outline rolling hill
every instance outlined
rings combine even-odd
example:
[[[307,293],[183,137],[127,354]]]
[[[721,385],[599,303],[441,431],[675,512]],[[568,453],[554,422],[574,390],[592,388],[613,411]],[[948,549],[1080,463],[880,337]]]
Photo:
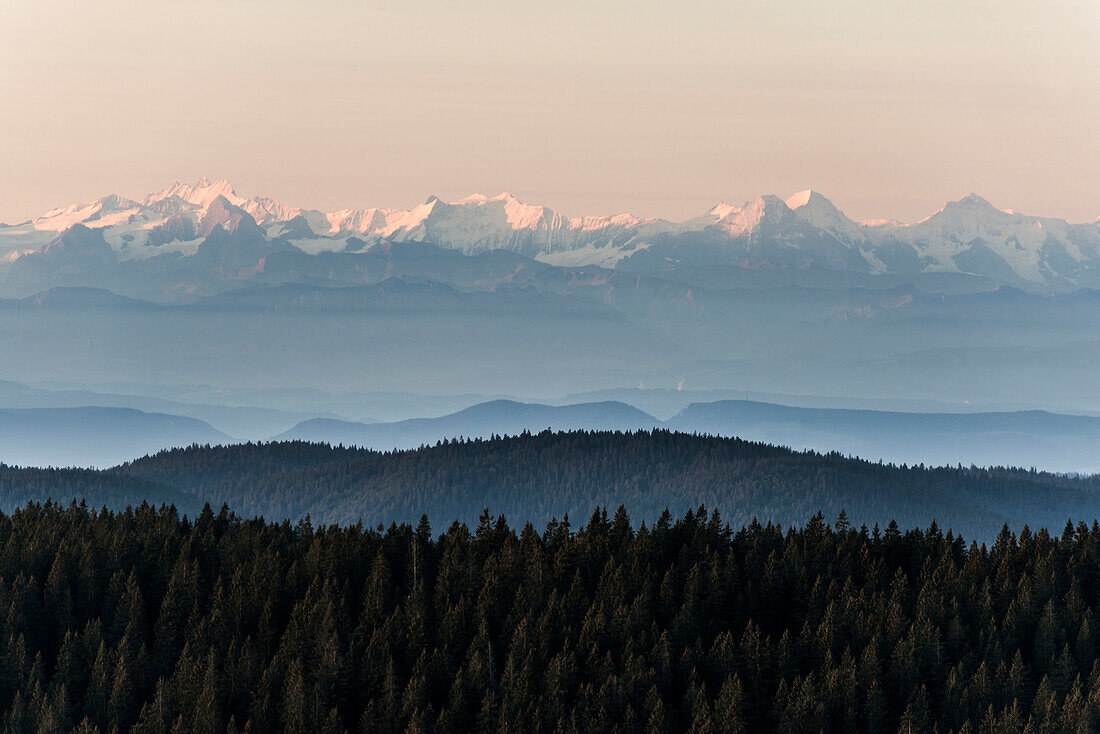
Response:
[[[626,505],[637,522],[653,523],[667,507],[675,514],[702,504],[717,509],[736,526],[756,518],[799,524],[819,509],[834,517],[844,508],[853,522],[884,525],[893,519],[903,524],[927,526],[932,520],[972,537],[991,539],[1003,524],[1062,527],[1068,517],[1088,521],[1100,515],[1098,481],[1019,470],[901,468],[828,454],[804,453],[736,439],[696,436],[660,431],[539,433],[507,438],[454,442],[411,451],[379,452],[298,442],[186,448],[162,452],[92,476],[111,477],[115,494],[99,492],[95,500],[119,508],[151,490],[181,492],[197,501],[228,505],[242,515],[294,520],[309,515],[315,523],[364,523],[416,522],[423,513],[438,522],[474,521],[485,507],[517,524],[531,520],[537,526],[564,515],[582,521],[598,506]],[[9,470],[1,501],[70,497],[82,490],[71,482],[44,483],[38,470]]]

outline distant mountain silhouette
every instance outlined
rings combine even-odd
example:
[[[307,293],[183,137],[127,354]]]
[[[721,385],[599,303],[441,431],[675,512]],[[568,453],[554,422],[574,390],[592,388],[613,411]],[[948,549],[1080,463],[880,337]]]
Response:
[[[565,431],[582,429],[626,431],[653,428],[661,423],[657,419],[631,406],[618,402],[602,402],[560,406],[522,403],[508,400],[497,400],[476,405],[456,413],[438,418],[413,419],[389,423],[366,424],[328,419],[316,419],[303,422],[275,439],[317,441],[383,450],[414,448],[448,438],[485,438],[495,435],[517,435],[525,431],[536,432],[547,429]]]
[[[0,462],[11,465],[36,466],[108,466],[172,446],[229,442],[231,438],[197,419],[119,408],[80,407],[76,408],[0,409]]]
[[[840,452],[869,459],[912,464],[1040,467],[1048,470],[1082,472],[1100,471],[1100,417],[1063,415],[1040,411],[961,413],[916,413],[885,411],[803,408],[747,401],[722,401],[692,404],[664,424],[670,429],[730,436],[805,449]]]
[[[716,435],[826,452],[835,451],[875,461],[933,465],[1021,466],[1071,472],[1100,472],[1100,417],[1065,415],[1036,411],[961,413],[928,413],[795,407],[752,401],[730,400],[691,404],[666,422],[624,403],[613,401],[554,406],[500,400],[484,403],[443,417],[370,424],[319,418],[302,422],[274,439],[317,441],[377,449],[412,448],[446,439],[515,435],[523,431],[588,429],[593,430],[636,430],[658,426],[682,432]]]

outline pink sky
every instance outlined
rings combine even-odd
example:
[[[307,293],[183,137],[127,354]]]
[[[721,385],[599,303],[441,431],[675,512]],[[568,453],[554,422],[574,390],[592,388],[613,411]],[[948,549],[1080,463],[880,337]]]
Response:
[[[272,195],[295,205],[326,209],[370,205],[410,207],[432,194],[454,199],[474,191],[503,191],[577,215],[623,211],[679,219],[699,214],[719,200],[740,202],[759,194],[818,188],[853,217],[922,218],[948,200],[976,190],[998,206],[1088,222],[1100,216],[1100,8],[1096,0],[928,0],[912,3],[853,0],[752,3],[688,0],[681,2],[440,0],[184,3],[51,1],[3,4],[0,25],[0,221],[21,221],[56,206],[112,193],[138,196],[177,180],[228,176],[243,192]]]

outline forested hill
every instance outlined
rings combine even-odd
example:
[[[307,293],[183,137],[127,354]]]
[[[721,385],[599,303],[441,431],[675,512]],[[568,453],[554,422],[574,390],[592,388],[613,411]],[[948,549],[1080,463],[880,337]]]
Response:
[[[425,521],[379,530],[241,521],[230,513],[205,510],[192,520],[146,506],[121,514],[36,505],[0,518],[0,727],[7,732],[395,733],[404,732],[695,734],[902,732],[1094,732],[1100,722],[1100,669],[1097,633],[1100,568],[1100,525],[1001,534],[990,547],[974,545],[938,528],[868,533],[838,517],[831,528],[817,515],[797,531],[757,523],[738,531],[704,508],[636,530],[626,513],[597,512],[583,524],[516,528],[486,513],[474,528],[454,522],[441,534]]]
[[[163,452],[104,472],[41,472],[7,469],[0,473],[0,506],[10,509],[33,499],[83,497],[92,506],[125,507],[143,496],[155,504],[167,501],[192,514],[205,502],[227,505],[240,515],[293,520],[309,515],[314,523],[335,524],[413,522],[426,513],[435,522],[474,521],[486,506],[515,522],[531,521],[541,528],[550,518],[586,517],[598,506],[626,506],[637,522],[653,522],[667,507],[675,515],[702,504],[719,509],[733,524],[746,524],[756,518],[794,525],[820,510],[833,517],[844,508],[854,523],[885,526],[892,518],[907,526],[925,526],[932,520],[971,537],[992,540],[1003,524],[1060,527],[1070,518],[1090,521],[1100,515],[1099,482],[1019,470],[893,467],[829,454],[806,453],[734,439],[688,435],[659,430],[630,433],[602,432],[541,433],[473,441],[454,441],[416,450],[384,453],[296,442],[182,449]]]

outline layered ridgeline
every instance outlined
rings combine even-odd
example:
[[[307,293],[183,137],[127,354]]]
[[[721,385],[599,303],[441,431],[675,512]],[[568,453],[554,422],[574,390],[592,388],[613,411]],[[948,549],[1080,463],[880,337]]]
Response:
[[[628,513],[599,510],[581,523],[552,523],[543,530],[509,523],[486,512],[475,525],[423,520],[382,530],[265,523],[207,511],[190,520],[145,506],[123,514],[35,505],[0,519],[0,716],[4,731],[266,732],[590,732],[626,734],[787,732],[1091,732],[1100,718],[1100,667],[1096,634],[1100,525],[1001,534],[988,548],[941,529],[860,531],[839,515],[832,527],[815,515],[799,530],[756,524],[740,529],[704,508],[636,530]]]
[[[1100,417],[1061,414],[1039,411],[959,412],[913,412],[792,406],[742,400],[689,402],[665,421],[626,402],[608,400],[558,405],[501,400],[482,402],[444,416],[381,422],[364,422],[318,417],[301,420],[287,430],[279,430],[295,420],[294,413],[261,408],[225,407],[78,391],[10,390],[6,396],[0,388],[0,462],[18,466],[108,467],[168,448],[202,444],[244,443],[250,440],[303,441],[381,450],[412,449],[450,439],[517,435],[525,432],[589,430],[632,431],[665,428],[680,432],[730,437],[825,453],[830,452],[899,464],[1033,467],[1053,472],[1083,474],[1100,473]],[[215,425],[189,417],[124,408],[66,407],[3,409],[5,399],[25,402],[85,403],[100,400],[206,415]],[[620,397],[672,411],[691,398],[618,391]],[[383,409],[384,403],[365,397],[363,405]],[[331,407],[355,412],[356,405]],[[248,431],[228,435],[217,429]]]
[[[938,523],[973,537],[991,539],[1003,524],[1062,526],[1066,520],[1100,517],[1100,487],[1095,479],[1077,479],[1025,470],[899,467],[846,458],[836,454],[803,453],[735,439],[694,436],[661,431],[542,433],[486,440],[455,441],[416,450],[386,453],[297,442],[190,448],[163,452],[104,472],[0,468],[0,504],[9,510],[31,500],[67,502],[79,497],[92,506],[122,508],[146,497],[151,503],[170,502],[192,515],[206,502],[216,507],[225,503],[244,516],[297,520],[308,515],[316,524],[414,522],[424,513],[472,522],[488,506],[515,522],[531,521],[540,527],[553,518],[586,517],[598,506],[628,505],[637,521],[654,522],[667,508],[676,514],[702,504],[719,509],[736,525],[756,518],[794,524],[820,509],[832,516],[845,509],[854,523],[885,526],[893,519],[906,525]]]
[[[193,185],[178,184],[136,200],[114,195],[85,204],[58,208],[21,224],[0,226],[0,255],[6,291],[28,295],[53,285],[95,285],[162,295],[217,290],[228,281],[258,280],[292,272],[361,282],[372,249],[403,243],[428,243],[469,257],[501,252],[548,266],[595,266],[636,274],[660,275],[701,284],[741,279],[769,282],[759,272],[787,272],[770,282],[797,282],[820,277],[822,271],[847,274],[849,282],[867,282],[886,275],[952,288],[1012,284],[1046,292],[1100,286],[1100,223],[1079,224],[999,210],[974,193],[911,225],[882,221],[854,222],[818,192],[804,191],[784,200],[768,194],[739,206],[722,203],[684,223],[642,218],[630,215],[570,217],[544,206],[527,204],[506,193],[491,197],[476,195],[447,204],[435,196],[409,210],[371,208],[324,212],[287,206],[267,197],[243,197],[226,181],[202,180]]]
[[[133,200],[113,197],[65,209],[0,230],[0,379],[81,389],[99,385],[209,385],[215,390],[306,388],[336,393],[464,393],[531,398],[630,386],[742,390],[793,395],[901,398],[1076,412],[1099,411],[1100,309],[1097,223],[1079,225],[1000,211],[974,196],[948,205],[924,221],[909,226],[853,223],[817,194],[723,206],[683,223],[644,221],[633,217],[571,218],[505,197],[476,197],[449,204],[436,200],[408,211],[323,213],[295,210],[266,199],[241,197],[225,182],[200,182]],[[256,424],[280,417],[240,411],[219,425],[208,410],[186,412],[233,436],[260,437]],[[275,435],[308,416],[298,416],[265,435]],[[149,412],[176,412],[156,405]]]
[[[952,413],[869,410],[792,406],[742,400],[692,402],[665,421],[620,401],[552,405],[499,400],[478,404],[449,415],[392,422],[366,423],[327,418],[307,419],[275,439],[322,442],[382,450],[415,448],[454,438],[488,438],[495,435],[515,435],[525,431],[611,430],[626,431],[665,428],[680,432],[732,437],[801,449],[831,452],[900,464],[1038,467],[1049,471],[1086,474],[1100,472],[1100,417],[1056,414],[1040,411],[961,412]]]

